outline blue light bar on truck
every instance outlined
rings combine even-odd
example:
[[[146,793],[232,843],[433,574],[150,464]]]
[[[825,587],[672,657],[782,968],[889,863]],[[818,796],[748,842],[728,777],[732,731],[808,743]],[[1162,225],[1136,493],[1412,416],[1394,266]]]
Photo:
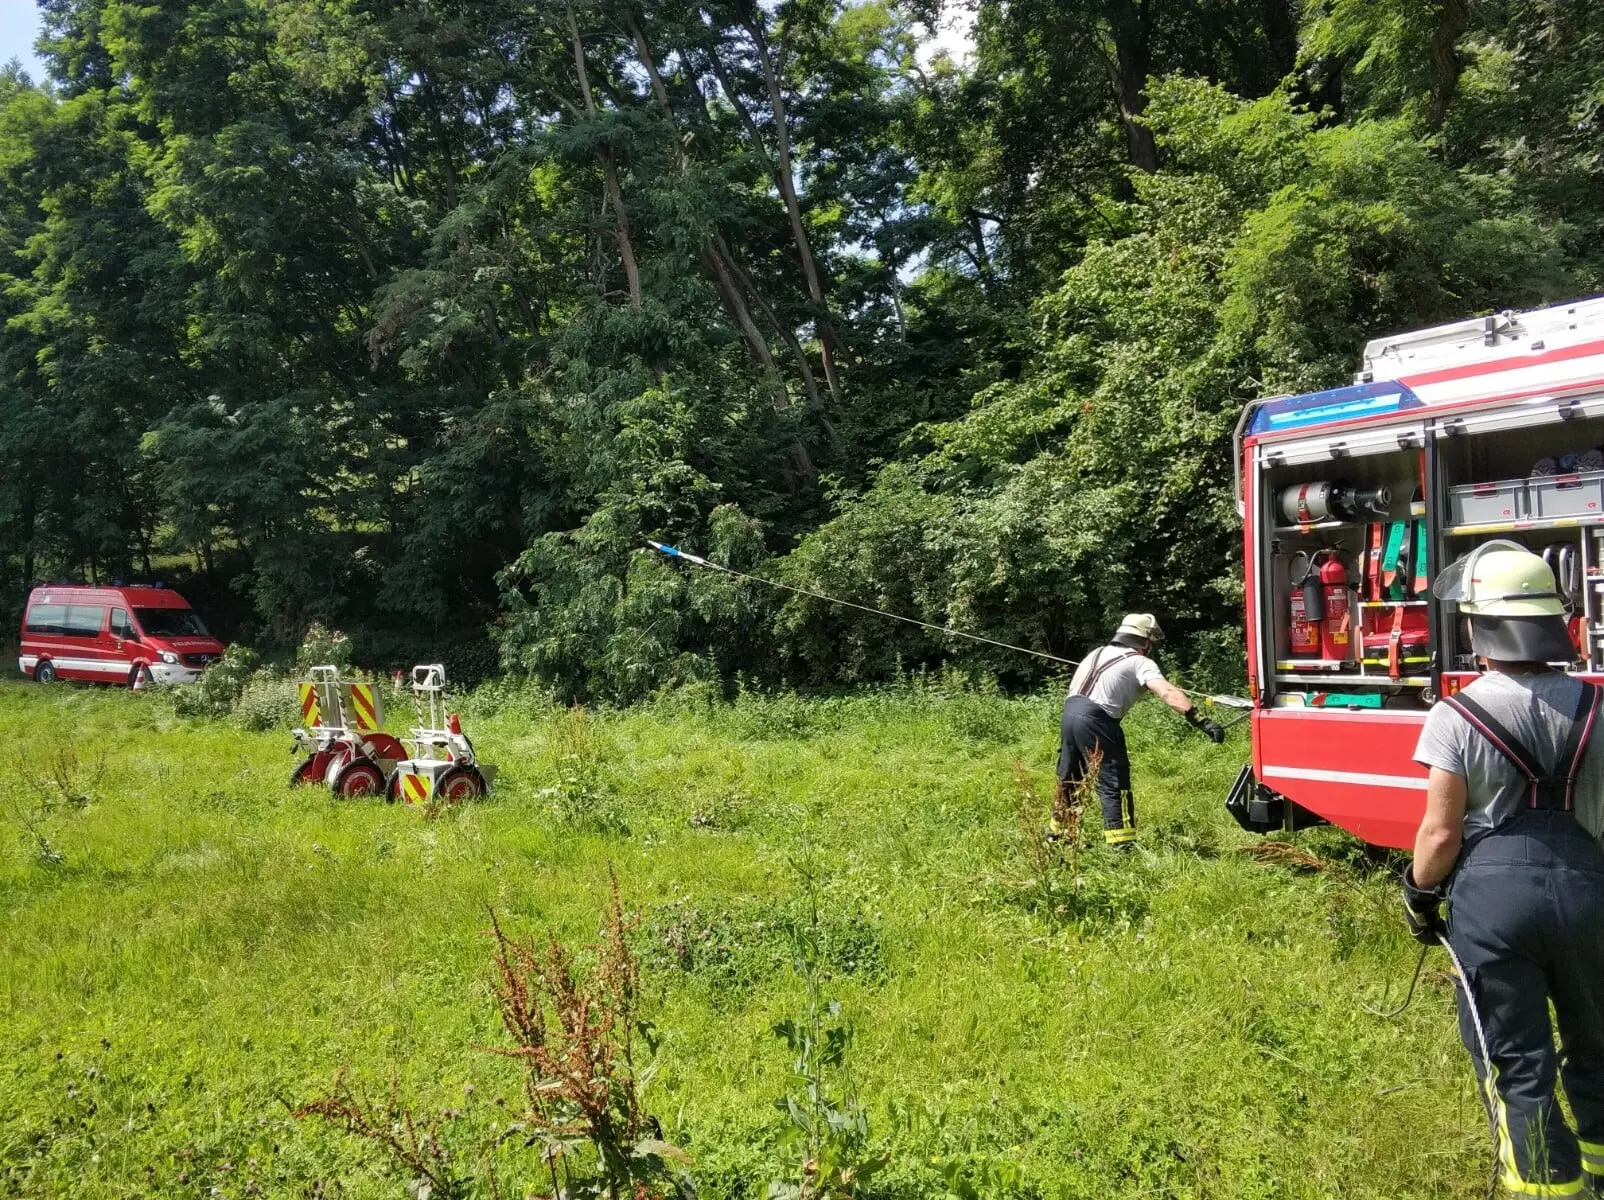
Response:
[[[1395,381],[1388,380],[1350,386],[1266,402],[1254,412],[1248,435],[1261,435],[1399,412],[1424,406],[1423,402],[1407,387]]]

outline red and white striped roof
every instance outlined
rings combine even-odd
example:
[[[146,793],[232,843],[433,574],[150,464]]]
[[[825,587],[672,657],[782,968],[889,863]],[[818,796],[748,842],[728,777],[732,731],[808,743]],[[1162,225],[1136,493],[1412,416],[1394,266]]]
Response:
[[[1367,344],[1357,382],[1395,380],[1404,384],[1426,405],[1458,405],[1479,400],[1561,395],[1604,388],[1604,296],[1521,313],[1509,312],[1373,340]]]

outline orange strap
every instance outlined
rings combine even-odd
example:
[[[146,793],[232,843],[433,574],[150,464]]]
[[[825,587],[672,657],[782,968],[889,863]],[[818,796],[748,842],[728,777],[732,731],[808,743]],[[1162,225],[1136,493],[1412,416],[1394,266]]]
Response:
[[[1390,678],[1397,680],[1401,678],[1401,637],[1405,611],[1404,606],[1400,604],[1395,608],[1393,621],[1388,643],[1388,671]]]
[[[1367,547],[1365,570],[1366,600],[1379,601],[1382,597],[1381,573],[1384,541],[1384,525],[1379,522],[1371,522],[1368,527]]]

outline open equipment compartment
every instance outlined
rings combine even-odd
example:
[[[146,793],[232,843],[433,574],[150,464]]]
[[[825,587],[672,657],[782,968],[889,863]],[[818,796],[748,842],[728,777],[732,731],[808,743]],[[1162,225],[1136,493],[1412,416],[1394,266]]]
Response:
[[[1562,601],[1570,611],[1572,636],[1578,655],[1577,662],[1552,664],[1557,668],[1595,674],[1604,669],[1604,517],[1604,393],[1570,396],[1561,402],[1548,398],[1510,408],[1437,421],[1433,430],[1440,482],[1441,554],[1445,562],[1489,540],[1504,537],[1543,555],[1555,573]],[[1474,677],[1477,667],[1460,622],[1445,621],[1441,657],[1450,692]]]
[[[1346,436],[1322,436],[1264,445],[1259,462],[1259,523],[1268,533],[1257,541],[1260,612],[1265,613],[1261,702],[1277,707],[1334,708],[1371,712],[1397,706],[1419,707],[1431,684],[1427,563],[1430,539],[1425,498],[1428,468],[1425,423],[1418,419]]]

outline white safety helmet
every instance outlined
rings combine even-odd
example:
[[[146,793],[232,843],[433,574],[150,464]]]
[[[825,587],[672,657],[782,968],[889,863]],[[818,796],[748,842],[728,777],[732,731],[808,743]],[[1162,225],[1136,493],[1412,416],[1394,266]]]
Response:
[[[1116,642],[1125,639],[1138,639],[1145,642],[1155,643],[1163,640],[1163,633],[1155,616],[1147,613],[1134,613],[1125,616],[1114,635]]]
[[[1432,589],[1435,596],[1452,604],[1470,620],[1472,649],[1480,657],[1509,662],[1571,662],[1576,656],[1553,572],[1542,558],[1514,541],[1496,538],[1477,547],[1441,571]]]

